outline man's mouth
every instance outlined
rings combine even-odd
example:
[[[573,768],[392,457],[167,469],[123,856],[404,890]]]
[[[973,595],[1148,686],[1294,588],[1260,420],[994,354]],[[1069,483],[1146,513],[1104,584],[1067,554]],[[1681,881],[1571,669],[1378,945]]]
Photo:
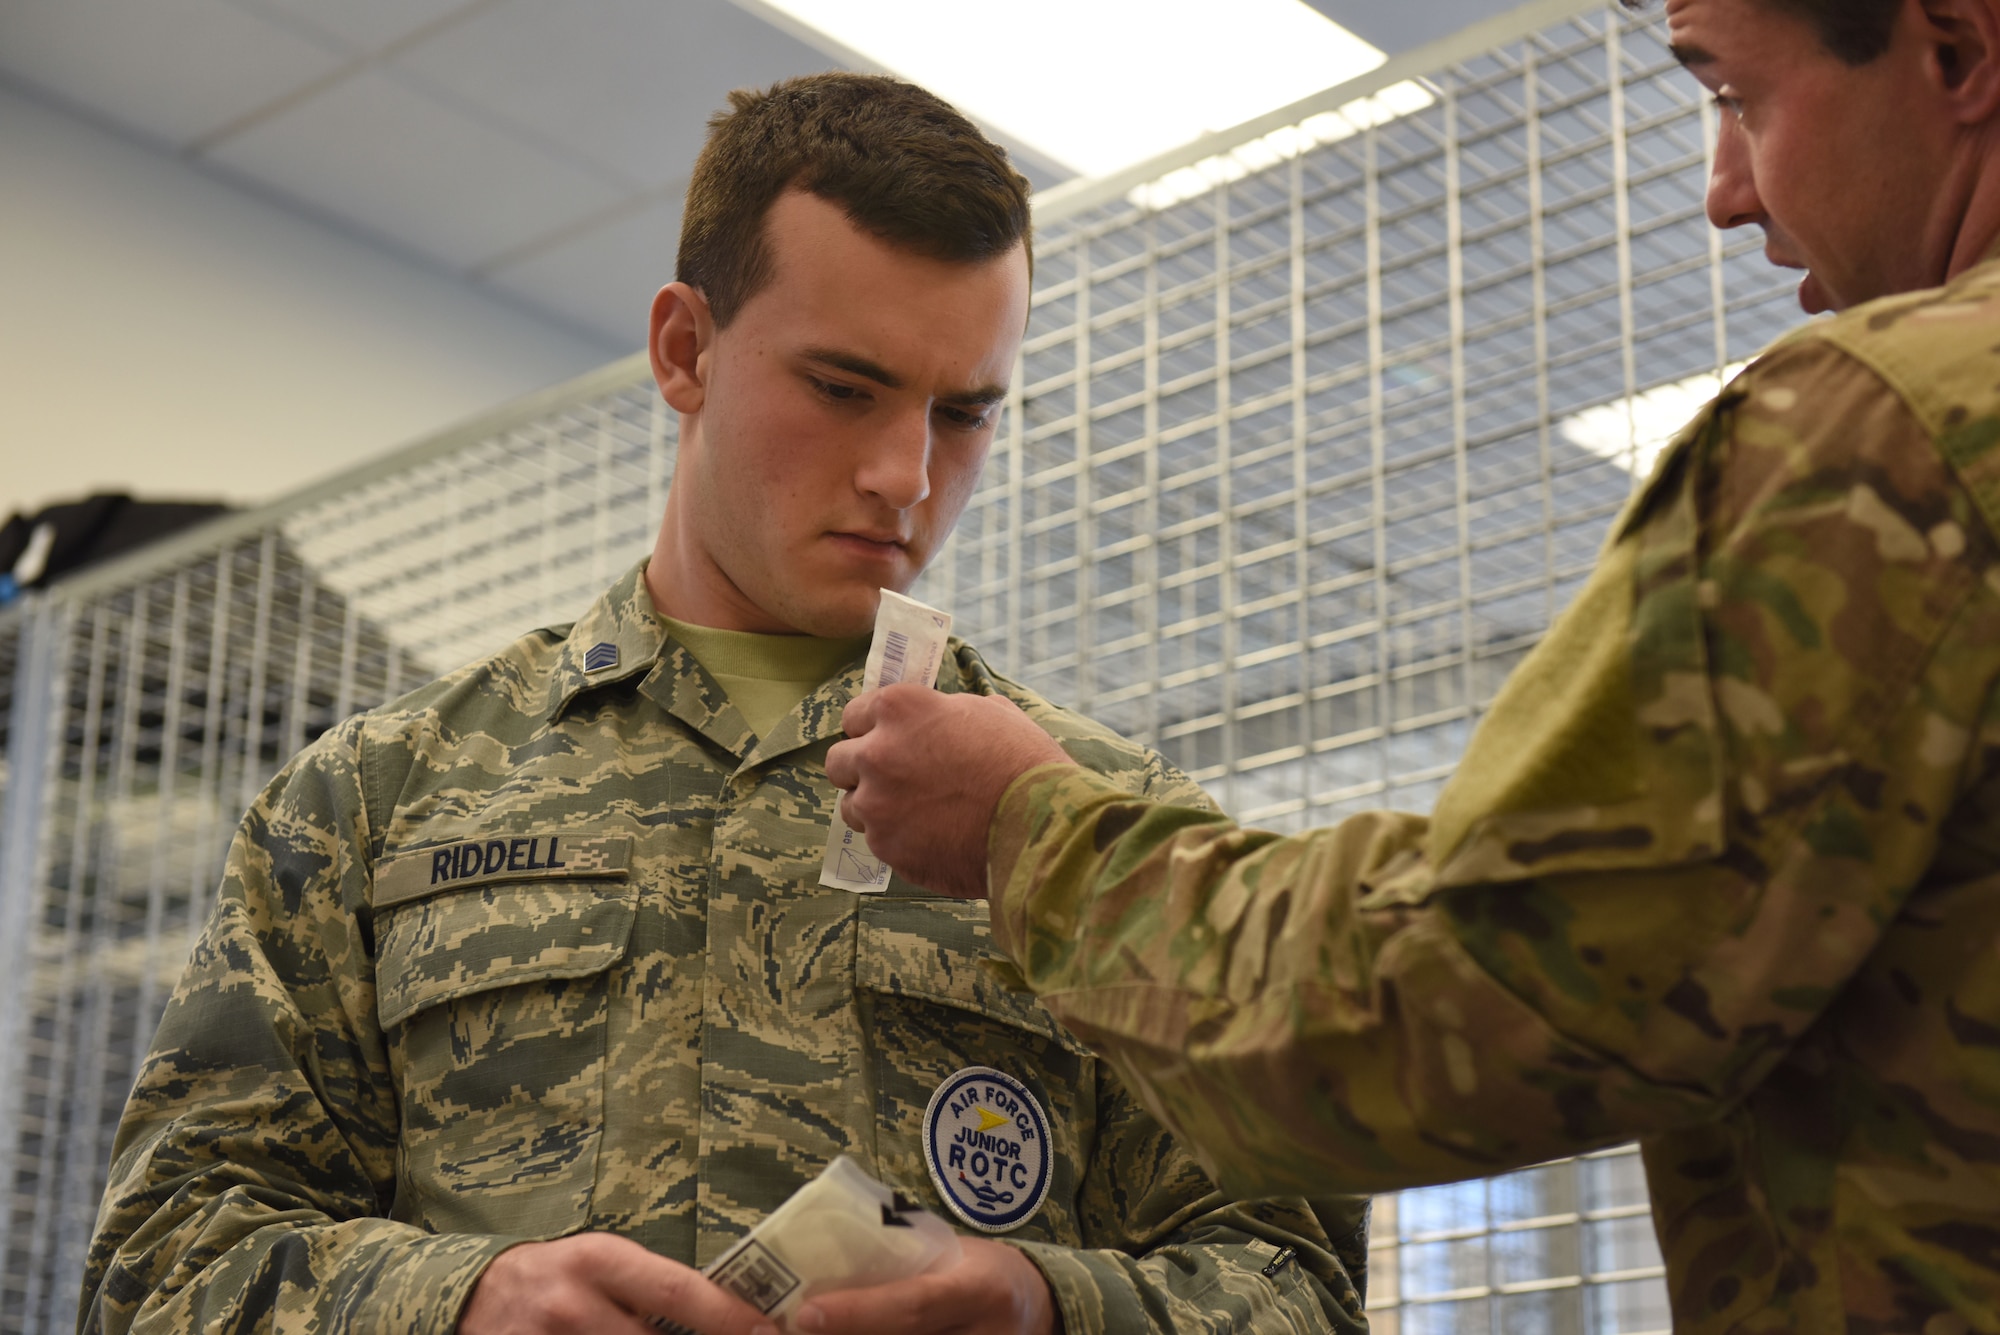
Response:
[[[1803,311],[1809,315],[1815,315],[1835,308],[1835,301],[1809,269],[1800,281],[1797,292],[1797,299]]]
[[[1814,315],[1834,308],[1834,301],[1805,261],[1794,257],[1767,242],[1765,254],[1767,261],[1777,267],[1804,271],[1797,290],[1797,300],[1806,314]]]
[[[829,535],[843,546],[858,552],[883,555],[898,555],[903,553],[909,540],[907,536],[894,531],[870,530],[835,531]]]

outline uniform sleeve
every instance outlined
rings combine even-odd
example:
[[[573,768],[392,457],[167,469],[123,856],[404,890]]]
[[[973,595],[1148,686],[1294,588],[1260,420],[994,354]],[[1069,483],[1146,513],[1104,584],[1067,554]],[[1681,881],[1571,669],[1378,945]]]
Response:
[[[1017,1243],[1042,1270],[1059,1305],[1068,1334],[1136,1335],[1140,1332],[1365,1332],[1364,1297],[1368,1202],[1366,1197],[1234,1199],[1218,1190],[1190,1153],[1123,1088],[1114,1072],[1101,1071],[1099,1147],[1080,1208],[1089,1249],[1075,1249],[1040,1243]]]
[[[1079,1206],[1086,1250],[1036,1243],[1019,1243],[1049,1281],[1070,1335],[1088,1332],[1361,1332],[1367,1329],[1364,1310],[1368,1207],[1367,1197],[1287,1198],[1236,1201],[1219,1191],[1191,1154],[1131,1095],[1114,1071],[1098,1065],[1096,1144]],[[1121,776],[1148,801],[1213,811],[1202,789],[1150,751],[1143,772]]]
[[[1137,801],[1077,768],[1048,766],[1020,778],[1002,801],[988,844],[994,935],[1053,1014],[1100,1051],[1231,1192],[1377,1190],[1496,1172],[1718,1116],[1751,1091],[1827,1009],[1927,872],[1957,797],[1975,782],[1994,738],[1988,712],[2000,642],[1991,533],[1921,425],[1879,379],[1835,347],[1807,340],[1766,355],[1685,433],[1627,515],[1581,594],[1498,696],[1431,818],[1374,813],[1292,838],[1245,829],[1209,812]]]
[[[231,846],[218,904],[171,999],[120,1124],[109,1181],[88,1257],[81,1331],[450,1332],[483,1265],[513,1240],[427,1233],[384,1217],[394,1198],[398,1116],[375,1012],[373,969],[356,913],[366,891],[368,835],[356,751],[356,723],[313,745],[257,799]]]

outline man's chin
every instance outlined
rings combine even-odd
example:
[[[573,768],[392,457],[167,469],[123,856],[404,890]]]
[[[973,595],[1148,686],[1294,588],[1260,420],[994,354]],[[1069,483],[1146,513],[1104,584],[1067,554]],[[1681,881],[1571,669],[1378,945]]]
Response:
[[[1813,271],[1808,270],[1800,281],[1797,292],[1798,301],[1805,314],[1812,315],[1840,309],[1840,303],[1824,286]]]
[[[879,600],[879,586],[850,586],[821,592],[820,596],[800,600],[787,610],[787,619],[801,632],[818,637],[835,639],[860,637],[872,634]],[[885,585],[902,593],[902,580]]]

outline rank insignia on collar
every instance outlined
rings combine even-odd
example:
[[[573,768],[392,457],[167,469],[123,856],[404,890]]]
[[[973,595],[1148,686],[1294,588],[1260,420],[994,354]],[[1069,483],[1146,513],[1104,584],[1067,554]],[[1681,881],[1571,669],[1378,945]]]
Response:
[[[590,647],[584,655],[583,664],[586,673],[593,673],[617,667],[619,662],[619,650],[617,644],[610,642],[598,642]]]
[[[1039,1210],[1049,1190],[1053,1164],[1048,1117],[1031,1091],[1023,1083],[993,1068],[969,1067],[946,1078],[932,1095],[924,1119],[924,1147],[930,1175],[944,1202],[961,1221],[984,1233],[1003,1233],[1023,1225]]]

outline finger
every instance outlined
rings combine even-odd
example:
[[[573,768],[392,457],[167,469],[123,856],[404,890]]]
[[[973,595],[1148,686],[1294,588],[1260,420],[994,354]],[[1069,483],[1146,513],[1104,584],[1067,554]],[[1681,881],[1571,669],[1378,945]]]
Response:
[[[883,1285],[819,1295],[803,1306],[791,1321],[794,1327],[811,1335],[928,1335],[967,1324],[977,1315],[969,1288],[948,1281],[947,1276],[927,1275]]]
[[[842,716],[843,731],[851,738],[863,736],[874,727],[876,717],[876,693],[872,692],[856,696],[845,706]]]
[[[867,831],[865,820],[860,816],[854,805],[857,794],[853,791],[842,792],[838,800],[838,807],[842,820],[850,830],[865,835]]]
[[[659,1329],[643,1315],[631,1312],[600,1293],[592,1292],[588,1303],[581,1305],[562,1328],[580,1335],[655,1335]]]
[[[597,1278],[604,1292],[626,1310],[646,1316],[661,1316],[699,1335],[752,1335],[758,1327],[770,1324],[760,1312],[721,1288],[696,1271],[640,1249],[636,1255],[626,1255],[610,1260],[598,1271]]]
[[[827,776],[837,789],[851,790],[858,786],[860,779],[858,749],[852,741],[841,741],[834,744],[829,750],[825,765]]]
[[[937,711],[946,708],[947,698],[924,683],[906,681],[880,689],[871,695],[871,708],[865,717],[869,729],[880,730],[893,724],[899,735],[905,735],[910,728],[930,722]]]

